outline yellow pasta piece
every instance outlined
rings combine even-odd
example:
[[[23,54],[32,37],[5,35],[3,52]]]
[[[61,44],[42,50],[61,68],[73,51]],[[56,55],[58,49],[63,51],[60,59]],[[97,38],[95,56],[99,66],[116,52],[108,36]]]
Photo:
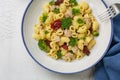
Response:
[[[40,30],[39,34],[40,38],[41,39],[45,39],[45,34],[44,30]]]
[[[59,47],[55,42],[51,42],[50,45],[51,48],[55,51],[59,50]]]
[[[98,26],[99,26],[97,21],[94,21],[93,24],[92,29],[93,31],[97,31],[98,30]]]
[[[46,25],[50,25],[54,19],[52,18],[54,17],[50,16],[46,19],[45,23]]]
[[[89,35],[91,36],[87,36],[85,40],[85,42],[89,43],[94,37],[92,36],[94,35]]]
[[[84,24],[84,26],[80,27],[79,28],[77,31],[78,33],[85,34],[87,32],[87,28]]]
[[[37,34],[39,34],[39,29],[40,31],[39,27],[42,27],[38,24],[37,23],[34,27],[34,32]]]
[[[60,14],[56,14],[55,19],[58,20],[56,19],[61,19],[65,16],[64,15],[63,13],[58,13]]]
[[[78,27],[81,26],[78,22],[78,19],[83,19],[82,15],[77,15],[79,16],[74,16],[73,25],[75,28],[76,29],[80,28]]]
[[[49,32],[49,33],[53,31],[53,29],[52,29],[50,24],[49,24],[45,26],[45,30]]]
[[[52,33],[51,38],[52,41],[54,41],[54,39],[57,35],[54,33]]]
[[[72,47],[70,46],[68,46],[68,50],[72,50]]]
[[[50,9],[50,7],[49,3],[47,3],[43,6],[44,12],[45,12],[49,13]]]
[[[52,49],[50,49],[50,53],[49,51],[48,56],[52,56],[51,55],[56,53],[56,51]]]
[[[81,2],[80,2],[79,6],[85,10],[87,10],[89,7],[88,3],[87,3],[83,1]]]
[[[66,50],[62,48],[61,47],[61,52],[63,56],[66,54],[67,54],[67,50]]]
[[[63,35],[63,30],[62,29],[58,29],[56,32],[56,35],[60,36]]]
[[[70,39],[67,37],[61,37],[61,39],[59,43],[59,45],[63,45],[65,43],[69,43]]]
[[[65,13],[67,9],[66,5],[63,3],[61,4],[60,5],[60,13]]]
[[[87,30],[87,36],[90,36],[91,33],[90,30]]]
[[[82,51],[78,50],[76,54],[76,58],[79,59],[83,58],[84,57],[84,53]]]
[[[52,48],[48,54],[48,56],[52,57],[53,59],[57,59],[58,58],[56,54],[56,50],[55,52]]]
[[[51,35],[50,31],[47,35],[46,33],[46,39],[51,40]]]
[[[91,50],[92,48],[96,43],[97,42],[93,39],[89,42],[88,47],[88,49]]]
[[[76,28],[72,25],[71,27],[70,25],[70,30],[71,32],[75,32],[76,30]]]
[[[93,11],[89,8],[86,10],[85,9],[85,14],[89,14]]]
[[[68,6],[70,5],[69,0],[64,0],[63,4],[64,3],[67,7]]]
[[[56,19],[55,18],[56,14],[52,12],[51,11],[48,15],[50,19],[51,18],[52,21]]]
[[[78,36],[78,35],[75,31],[73,34],[72,32],[72,37],[75,38],[79,37]]]
[[[90,18],[89,14],[85,14],[84,17],[85,18]]]
[[[84,45],[84,41],[83,40],[79,40],[78,43],[78,48],[81,50],[83,50]]]
[[[86,35],[87,34],[78,34],[78,39],[84,38]]]
[[[66,54],[61,58],[67,62],[69,62],[75,59],[75,55],[70,53],[68,53]]]
[[[35,33],[35,34],[32,35],[33,38],[38,41],[40,40],[40,35]]]
[[[90,17],[92,22],[96,21],[95,17],[91,14],[89,14],[89,18]]]

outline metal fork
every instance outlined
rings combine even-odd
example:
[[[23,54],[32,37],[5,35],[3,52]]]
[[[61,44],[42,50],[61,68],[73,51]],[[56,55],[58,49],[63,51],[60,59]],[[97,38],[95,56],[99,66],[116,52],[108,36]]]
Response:
[[[102,21],[108,20],[108,19],[116,17],[119,13],[120,15],[120,3],[116,3],[112,5],[107,8],[107,10],[98,15],[98,18]]]

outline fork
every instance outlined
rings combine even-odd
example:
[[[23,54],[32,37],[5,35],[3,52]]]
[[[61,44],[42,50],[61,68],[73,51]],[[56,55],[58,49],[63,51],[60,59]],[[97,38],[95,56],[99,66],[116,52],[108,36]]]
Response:
[[[108,20],[108,19],[116,17],[119,13],[120,15],[120,3],[116,3],[114,4],[109,6],[106,11],[105,11],[98,15],[98,18],[102,21]]]

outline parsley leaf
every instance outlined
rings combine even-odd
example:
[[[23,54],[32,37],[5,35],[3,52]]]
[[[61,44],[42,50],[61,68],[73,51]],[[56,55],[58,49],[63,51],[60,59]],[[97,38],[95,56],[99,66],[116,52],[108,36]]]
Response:
[[[59,8],[56,8],[52,11],[57,14],[57,13],[61,13],[60,12]]]
[[[62,29],[67,29],[71,26],[72,22],[72,19],[70,18],[63,18],[62,21],[62,26],[61,24]]]
[[[58,50],[57,53],[56,53],[58,58],[61,58],[62,56],[62,54],[60,50]]]
[[[46,20],[48,16],[47,13],[43,13],[41,17],[40,16],[40,21],[44,23]]]
[[[47,46],[46,42],[42,39],[40,39],[38,43],[39,48],[44,51],[47,52],[51,51],[50,50],[49,46]]]
[[[71,37],[70,40],[69,45],[72,46],[72,47],[76,45],[78,40],[76,39],[78,38],[75,38]]]
[[[78,15],[80,13],[80,9],[73,8],[72,11],[73,16],[74,15]]]
[[[52,0],[48,3],[51,5],[54,5],[55,4],[54,0]]]
[[[71,0],[68,2],[70,2],[72,6],[74,6],[78,5],[77,1],[75,0]]]

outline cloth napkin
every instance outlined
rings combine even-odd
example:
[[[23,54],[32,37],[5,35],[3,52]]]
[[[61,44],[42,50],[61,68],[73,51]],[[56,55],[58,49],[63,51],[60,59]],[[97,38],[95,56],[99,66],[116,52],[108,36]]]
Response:
[[[114,32],[113,36],[114,34],[113,38],[112,43],[108,51],[105,56],[95,67],[94,80],[120,80],[120,15],[119,15],[113,19],[113,26]]]

